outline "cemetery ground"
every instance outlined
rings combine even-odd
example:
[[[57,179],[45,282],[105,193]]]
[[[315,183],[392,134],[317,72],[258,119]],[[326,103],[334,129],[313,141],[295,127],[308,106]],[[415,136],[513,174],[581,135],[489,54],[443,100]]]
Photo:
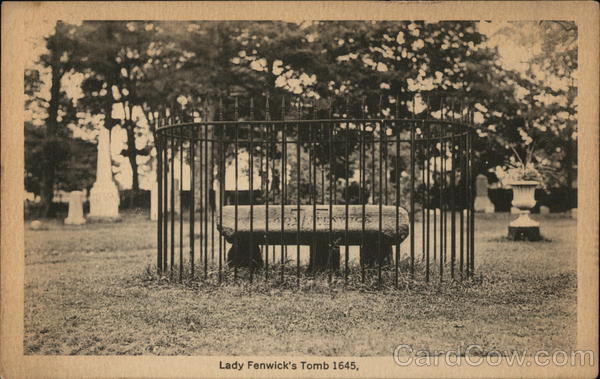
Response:
[[[576,345],[576,221],[561,215],[533,216],[541,222],[542,233],[547,239],[541,242],[512,242],[505,239],[508,221],[515,215],[504,214],[478,215],[476,222],[476,279],[465,282],[424,283],[420,276],[413,282],[403,282],[400,289],[373,290],[366,287],[344,290],[342,285],[328,286],[326,279],[301,288],[257,282],[253,284],[183,285],[175,281],[157,280],[150,267],[155,264],[156,246],[155,224],[144,214],[125,213],[121,223],[66,226],[58,221],[46,221],[48,230],[25,230],[25,289],[24,354],[140,355],[288,355],[387,356],[400,344],[409,344],[416,350],[459,350],[476,343],[485,351],[523,351],[569,349]]]

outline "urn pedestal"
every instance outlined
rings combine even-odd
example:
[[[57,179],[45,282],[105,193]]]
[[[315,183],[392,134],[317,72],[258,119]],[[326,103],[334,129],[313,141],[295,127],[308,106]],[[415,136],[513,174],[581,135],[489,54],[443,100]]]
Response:
[[[520,210],[519,217],[510,223],[508,229],[508,238],[517,241],[521,240],[532,241],[539,241],[541,238],[539,226],[539,223],[529,217],[530,213],[530,209],[534,207],[536,203],[535,196],[535,188],[537,187],[538,183],[534,181],[519,181],[511,183],[513,194],[512,206]]]

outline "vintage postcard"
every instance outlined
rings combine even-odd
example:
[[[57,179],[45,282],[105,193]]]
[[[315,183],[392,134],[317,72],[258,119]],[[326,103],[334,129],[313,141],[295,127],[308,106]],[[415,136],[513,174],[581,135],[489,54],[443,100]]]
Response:
[[[596,377],[598,373],[598,4],[593,2],[354,2],[10,2],[2,5],[2,132],[1,377],[48,377]]]

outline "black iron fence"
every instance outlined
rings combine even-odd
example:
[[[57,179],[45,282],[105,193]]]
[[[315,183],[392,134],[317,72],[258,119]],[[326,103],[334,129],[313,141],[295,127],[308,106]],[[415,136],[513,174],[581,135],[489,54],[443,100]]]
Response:
[[[347,282],[350,276],[381,282],[391,280],[397,286],[400,277],[422,277],[426,280],[462,279],[473,275],[475,261],[472,163],[473,113],[467,103],[441,97],[403,94],[394,98],[380,98],[374,105],[365,99],[321,100],[294,98],[229,99],[205,100],[199,105],[188,99],[160,114],[155,114],[158,188],[157,266],[159,273],[181,278],[201,277],[222,281],[243,277],[249,280],[277,280],[294,274],[297,281],[320,272]]]

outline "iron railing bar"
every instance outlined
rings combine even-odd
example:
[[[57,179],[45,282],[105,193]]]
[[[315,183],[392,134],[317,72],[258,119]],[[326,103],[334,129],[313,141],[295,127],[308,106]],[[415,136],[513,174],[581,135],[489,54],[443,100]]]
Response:
[[[465,164],[465,155],[464,151],[465,147],[465,143],[463,137],[459,141],[460,177],[460,185],[459,192],[462,198],[459,218],[460,222],[459,233],[459,269],[461,280],[463,279],[464,274],[463,270],[464,260],[464,224],[465,220],[464,213],[466,201],[465,191],[466,189]]]
[[[474,202],[473,200],[475,196],[474,191],[475,189],[473,183],[470,183],[470,203],[469,203],[471,214],[470,237],[471,241],[470,248],[471,259],[470,260],[471,268],[470,273],[472,278],[474,274],[475,246],[475,237],[474,239],[475,227]],[[475,137],[475,133],[471,131],[470,140],[470,147],[469,151],[471,164],[471,178],[474,178],[474,173],[475,167],[473,163],[474,154],[473,150],[473,138]],[[470,121],[473,122],[473,120]]]
[[[222,138],[225,132],[223,125],[219,129],[219,137],[221,140],[219,144],[219,213],[219,221],[222,227],[223,223],[223,211],[225,191],[225,179],[226,175],[225,162],[225,150],[224,146],[222,142]],[[219,255],[218,280],[219,284],[222,282],[224,253],[226,249],[226,241],[224,236],[220,234],[219,237]]]
[[[195,176],[194,178],[195,170],[195,145],[193,140],[190,140],[190,211],[189,215],[190,219],[189,223],[190,263],[190,276],[192,280],[194,278],[195,270],[195,256],[194,258],[195,248],[194,236],[195,230]]]
[[[204,197],[199,200],[204,202],[202,217],[204,217],[203,223],[204,227],[204,278],[207,278],[208,272],[208,239],[209,241],[208,232],[208,212],[210,211],[209,200],[209,190],[210,186],[208,180],[208,173],[211,168],[208,164],[208,157],[209,153],[208,148],[208,131],[207,127],[202,129],[204,137],[204,153],[201,157],[201,159],[204,159],[204,169],[201,173],[201,175],[204,174]]]
[[[450,140],[456,137],[465,137],[468,132],[465,132],[460,134],[450,135],[443,137],[439,136],[430,138],[419,138],[419,141],[428,142],[437,142],[445,140]],[[204,139],[197,138],[193,140],[196,142],[203,142],[207,141],[212,143],[216,143],[220,142],[219,139],[212,138]],[[290,145],[294,145],[298,142],[294,139],[286,139],[286,144]],[[243,143],[248,143],[249,139],[238,138],[238,142]],[[232,143],[236,140],[232,139],[223,139],[223,143]],[[409,139],[400,139],[400,143],[409,143],[412,141]],[[381,139],[375,138],[373,141],[377,143],[381,142]],[[391,143],[395,142],[395,139],[387,139],[387,142]],[[282,143],[282,141],[275,139],[274,142],[278,143]],[[179,141],[179,137],[175,136],[174,139]],[[419,122],[424,122],[427,120],[419,120]],[[186,142],[190,139],[185,139]],[[431,124],[430,122],[425,124]]]
[[[156,141],[157,161],[157,198],[157,268],[157,273],[161,276],[163,269],[163,247],[162,243],[163,237],[163,224],[163,219],[162,185],[163,176],[162,169],[162,139],[155,134],[154,139]]]
[[[426,272],[425,274],[426,282],[429,282],[430,272],[430,240],[431,232],[430,227],[431,201],[430,197],[431,187],[431,173],[430,169],[431,153],[431,144],[426,144],[426,155],[425,159],[426,165],[426,197],[425,201],[426,207],[426,221],[424,218],[423,222],[426,223],[426,244],[425,248],[426,252],[426,261],[425,268]],[[427,124],[427,135],[431,135],[431,124]]]
[[[422,200],[421,213],[422,245],[421,247],[422,253],[421,261],[425,261],[426,251],[426,240],[428,237],[426,233],[426,212],[428,213],[426,206],[427,206],[426,201],[427,194],[426,181],[426,170],[425,165],[427,164],[426,157],[426,145],[424,142],[425,124],[421,122],[419,129],[420,137],[416,143],[421,146],[418,151],[421,157],[421,189],[422,187],[421,196]]]
[[[254,259],[255,248],[254,241],[254,184],[253,180],[254,168],[254,155],[253,124],[249,126],[250,139],[249,152],[249,187],[250,213],[249,222],[250,226],[249,245],[249,252],[248,252],[250,259],[249,258],[250,270],[250,282],[252,283],[253,279],[255,262],[253,261]]]
[[[182,194],[183,190],[183,162],[184,142],[182,138],[179,143],[180,157],[179,184],[179,194],[180,192],[179,201],[180,212],[179,217],[179,249],[180,247],[179,256],[179,279],[181,283],[183,279],[183,273],[184,265],[183,258],[184,260],[183,251],[183,198]]]
[[[278,125],[282,124],[293,125],[297,123],[301,125],[310,124],[314,122],[323,123],[343,123],[346,119],[341,118],[339,119],[302,119],[270,120],[270,123]],[[417,122],[424,121],[428,123],[437,123],[442,120],[432,119],[424,120],[420,118],[386,119],[387,118],[358,118],[356,119],[350,119],[347,121],[354,123],[380,123],[386,121],[396,121]],[[175,128],[197,125],[209,124],[214,125],[234,125],[240,121],[229,120],[224,121],[210,121],[187,123],[175,123],[156,128],[158,132]],[[259,124],[265,120],[248,120],[243,123]],[[449,124],[462,124],[458,121],[445,120],[444,123]],[[465,122],[466,126],[471,127],[473,126]]]
[[[410,133],[411,139],[411,185],[411,191],[410,200],[411,204],[410,211],[411,214],[410,221],[411,226],[410,229],[411,244],[410,249],[410,266],[411,278],[415,279],[414,278],[414,271],[415,249],[415,205],[415,170],[416,166],[415,161],[416,156],[415,137],[416,121],[411,123],[411,129]],[[415,99],[414,95],[412,100],[413,110],[413,114],[415,114]]]
[[[334,181],[333,173],[334,169],[333,164],[333,126],[327,125],[329,140],[329,186],[328,188],[329,192],[329,196],[328,200],[329,206],[328,212],[329,218],[328,243],[328,248],[327,250],[328,254],[327,258],[328,278],[329,282],[333,281],[332,280],[332,263],[333,243],[332,239],[333,203],[333,179]]]
[[[365,283],[364,282],[365,278],[365,269],[362,255],[362,251],[365,247],[365,207],[365,203],[364,194],[366,183],[365,169],[366,167],[365,156],[364,133],[362,133],[365,127],[365,123],[360,123],[360,132],[360,176],[359,201],[361,205],[361,253],[360,261],[361,271],[361,282]],[[363,106],[364,109],[364,103]]]
[[[446,257],[446,218],[445,189],[446,187],[446,149],[445,142],[441,140],[441,159],[440,163],[441,169],[440,203],[440,212],[441,216],[440,223],[440,238],[439,271],[439,277],[440,281],[443,281],[443,277],[444,265]],[[442,140],[445,134],[445,130],[442,124],[441,128]]]
[[[349,204],[350,200],[349,185],[349,148],[348,144],[349,134],[349,123],[346,123],[345,138],[344,142],[345,172],[345,197],[344,201],[345,205],[345,224],[344,228],[345,250],[344,278],[344,285],[347,285],[348,280],[349,266],[349,223]]]
[[[171,207],[170,211],[171,215],[171,245],[170,274],[171,280],[173,277],[174,264],[175,254],[175,194],[174,171],[175,141],[172,137],[171,142]],[[174,134],[174,130],[172,130],[172,134]]]
[[[239,125],[237,122],[234,126],[234,133],[235,137],[234,148],[234,167],[235,171],[234,180],[235,191],[234,198],[235,203],[234,204],[234,240],[232,249],[233,249],[235,258],[239,259],[240,253],[240,239],[238,235],[239,219],[239,191],[238,187],[239,163],[238,159],[239,155],[239,144],[238,140],[239,132]],[[237,276],[238,272],[237,268],[238,264],[234,264],[234,281],[237,280]],[[236,99],[236,110],[237,108],[237,97]],[[236,120],[237,118],[237,111],[236,113]]]
[[[383,247],[382,233],[383,219],[383,183],[384,179],[383,177],[384,155],[383,157],[384,142],[379,142],[379,164],[378,168],[379,180],[378,211],[378,225],[377,244],[378,282],[378,286],[381,286],[382,282]],[[380,140],[383,141],[385,134],[385,122],[377,124],[379,125]],[[373,132],[373,136],[375,136],[375,129]]]
[[[168,150],[169,140],[167,136],[162,136],[163,142],[162,140],[163,148],[162,154],[163,172],[164,174],[162,186],[163,186],[163,204],[164,208],[163,217],[163,260],[162,258],[163,266],[163,272],[164,274],[168,267],[168,246],[169,248],[168,236],[169,226],[168,228],[169,214],[169,199],[168,195],[169,173]]]
[[[450,193],[451,211],[451,278],[454,279],[455,264],[456,254],[456,232],[455,195],[456,166],[455,151],[455,143],[453,140],[451,147],[451,163],[452,167],[451,174],[451,184],[450,188],[451,194]]]
[[[281,281],[285,280],[284,279],[285,258],[285,249],[284,245],[285,231],[284,232],[285,224],[285,198],[287,175],[286,168],[287,164],[286,159],[287,161],[286,134],[285,122],[282,126],[282,151],[280,183],[281,187],[281,239],[280,243],[281,265],[280,269]],[[285,110],[285,100],[283,97],[282,113],[284,116]]]
[[[268,239],[269,231],[269,208],[270,198],[269,183],[270,185],[269,176],[269,169],[270,151],[272,143],[272,137],[271,124],[265,125],[268,141],[265,150],[265,176],[266,176],[264,185],[265,187],[265,280],[269,280],[269,252],[270,244]],[[268,96],[267,98],[267,119],[269,119]]]
[[[296,162],[297,168],[296,172],[297,182],[297,218],[296,241],[296,249],[297,247],[296,256],[296,266],[297,286],[300,287],[300,237],[301,215],[301,199],[300,195],[301,187],[301,163],[300,138],[300,129],[298,124],[297,126],[297,134],[296,155]]]
[[[396,138],[395,145],[396,149],[395,166],[394,172],[395,172],[395,226],[396,238],[399,234],[399,226],[400,190],[400,175],[401,177],[400,168],[400,143],[398,138]],[[397,241],[395,248],[395,265],[394,269],[395,271],[394,275],[395,279],[394,280],[395,288],[398,289],[399,271],[400,249],[401,244]],[[400,98],[396,97],[396,112],[397,112]],[[397,136],[399,137],[399,131]]]

